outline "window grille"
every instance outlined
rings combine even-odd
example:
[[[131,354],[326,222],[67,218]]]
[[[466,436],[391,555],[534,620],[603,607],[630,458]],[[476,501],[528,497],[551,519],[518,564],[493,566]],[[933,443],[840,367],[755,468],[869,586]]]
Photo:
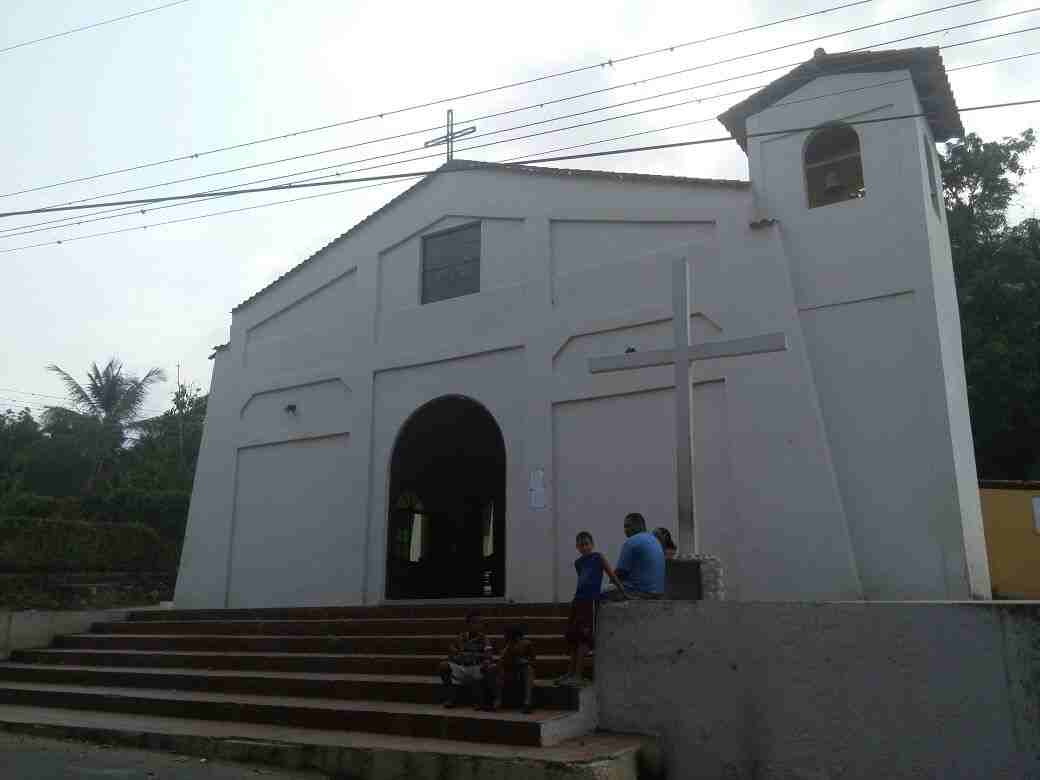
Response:
[[[421,303],[425,304],[480,292],[481,224],[478,223],[440,233],[424,238],[422,256],[422,282]]]

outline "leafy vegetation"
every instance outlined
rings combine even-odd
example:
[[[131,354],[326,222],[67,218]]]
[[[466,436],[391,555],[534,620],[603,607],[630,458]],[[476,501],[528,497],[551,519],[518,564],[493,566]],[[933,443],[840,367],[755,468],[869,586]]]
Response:
[[[947,146],[943,169],[944,191],[958,291],[968,392],[979,477],[989,479],[1040,479],[1040,266],[1040,222],[1033,217],[1011,226],[1006,217],[1027,170],[1024,160],[1037,141],[1031,128],[1016,137],[986,142],[974,134]]]
[[[206,408],[206,397],[194,386],[178,386],[166,413],[141,420],[140,415],[147,389],[164,375],[154,368],[141,378],[129,375],[114,358],[104,366],[92,365],[82,386],[56,365],[48,368],[62,377],[70,398],[66,407],[50,407],[36,420],[28,410],[0,412],[0,570],[32,570],[50,555],[52,571],[92,569],[138,571],[134,561],[169,570],[175,569],[183,537]],[[45,520],[59,525],[36,524]]]
[[[159,537],[155,530],[138,523],[107,523],[76,520],[2,517],[0,521],[0,572],[63,571],[153,571],[160,565],[162,552]]]

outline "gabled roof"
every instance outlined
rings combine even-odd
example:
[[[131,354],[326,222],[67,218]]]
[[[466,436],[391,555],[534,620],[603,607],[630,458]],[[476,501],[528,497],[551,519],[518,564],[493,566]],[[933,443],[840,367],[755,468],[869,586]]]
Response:
[[[746,122],[749,117],[762,111],[819,77],[852,73],[881,72],[900,70],[909,70],[936,142],[964,136],[964,130],[938,47],[920,47],[909,49],[853,52],[829,54],[818,48],[814,57],[721,114],[717,117],[746,152]]]
[[[371,221],[417,191],[434,178],[442,173],[472,170],[491,170],[539,176],[595,178],[620,182],[670,183],[728,189],[746,190],[751,186],[747,180],[710,179],[636,173],[552,168],[454,159],[444,164],[439,168],[393,198],[342,234],[276,279],[233,308],[233,313],[249,304],[309,263],[331,247],[354,233]]]

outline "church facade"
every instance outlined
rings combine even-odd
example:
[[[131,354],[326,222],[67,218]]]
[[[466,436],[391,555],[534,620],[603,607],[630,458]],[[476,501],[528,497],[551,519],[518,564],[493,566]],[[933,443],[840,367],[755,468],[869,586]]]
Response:
[[[966,394],[956,295],[934,143],[963,133],[938,51],[915,50],[818,56],[719,117],[750,157],[750,183],[452,161],[233,310],[230,342],[216,349],[210,399],[175,597],[177,607],[254,607],[448,599],[569,600],[574,588],[574,534],[588,529],[609,558],[617,557],[626,512],[641,511],[651,525],[677,530],[675,372],[670,365],[592,374],[590,358],[672,348],[673,264],[680,257],[689,265],[689,331],[696,344],[782,331],[788,343],[783,352],[697,361],[691,370],[694,499],[702,552],[721,557],[730,599],[764,600],[989,598],[989,586]]]

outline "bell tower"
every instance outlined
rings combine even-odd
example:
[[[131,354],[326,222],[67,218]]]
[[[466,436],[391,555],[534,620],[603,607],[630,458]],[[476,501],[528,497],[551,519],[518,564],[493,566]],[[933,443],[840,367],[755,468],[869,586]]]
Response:
[[[748,156],[756,218],[778,219],[834,464],[867,598],[905,598],[926,593],[942,600],[991,597],[964,374],[960,322],[935,143],[964,135],[959,114],[937,47],[829,54],[818,48],[813,58],[718,116]]]

